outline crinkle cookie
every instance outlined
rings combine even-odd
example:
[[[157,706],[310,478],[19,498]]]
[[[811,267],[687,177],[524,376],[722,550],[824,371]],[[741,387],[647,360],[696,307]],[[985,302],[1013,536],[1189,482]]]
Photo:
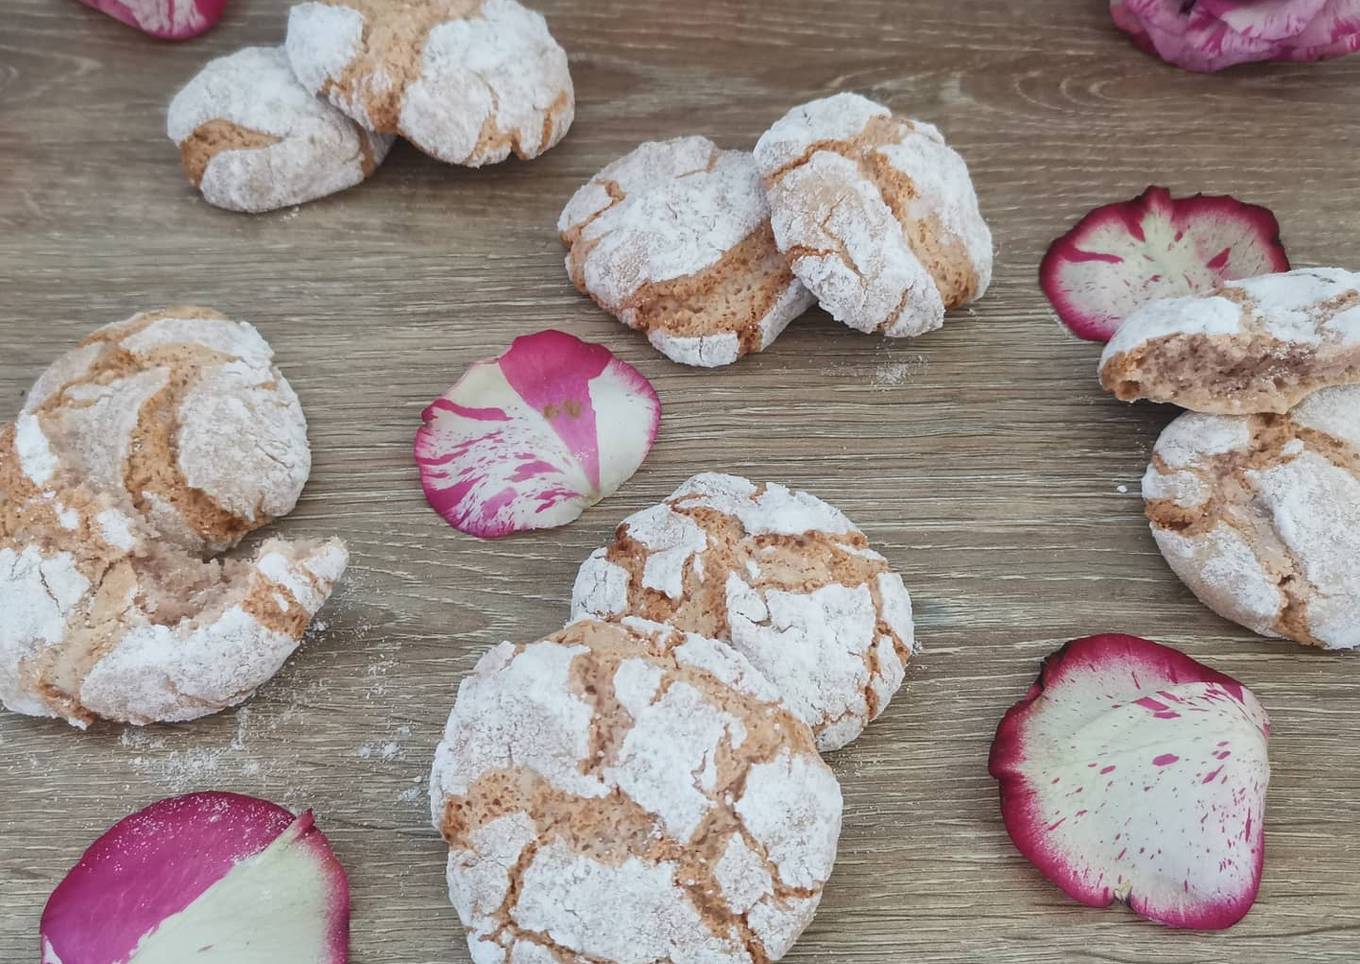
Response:
[[[726,365],[769,346],[792,320],[814,302],[775,246],[766,199],[754,161],[746,152],[720,149],[705,137],[686,137],[664,142],[648,142],[603,169],[571,198],[557,225],[569,253],[565,266],[575,286],[628,326],[646,333],[653,346],[677,363],[708,367]]]
[[[834,318],[857,330],[896,336],[918,335],[942,327],[945,311],[980,298],[990,283],[993,256],[991,234],[981,215],[966,164],[931,124],[894,116],[887,108],[855,94],[840,94],[796,107],[760,137],[754,155],[767,188],[775,239],[797,275]]]
[[[1324,389],[1306,398],[1286,415],[1224,416],[1186,413],[1170,424],[1159,440],[1142,487],[1157,544],[1173,570],[1210,609],[1261,634],[1333,649],[1360,648],[1360,386]]]
[[[140,314],[96,330],[47,369],[34,385],[19,418],[22,435],[41,434],[54,457],[27,464],[37,486],[47,485],[59,461],[93,485],[125,495],[133,507],[147,518],[161,536],[195,552],[216,553],[293,508],[309,474],[311,462],[304,415],[296,395],[272,362],[273,351],[253,327],[206,308],[180,307]]]
[[[233,211],[257,213],[310,201],[352,187],[370,176],[388,153],[393,137],[373,134],[304,89],[294,77],[282,47],[250,47],[210,62],[172,99],[167,116],[167,135],[178,145],[185,174],[210,204]]]
[[[340,542],[290,544],[275,539],[264,544],[251,561],[203,562],[162,543],[120,494],[96,490],[56,464],[55,457],[31,419],[0,428],[0,614],[0,703],[14,712],[61,718],[82,729],[97,717],[138,724],[194,719],[242,702],[281,668],[346,567],[347,553]]]
[[[535,158],[559,143],[574,118],[574,94],[566,54],[550,34],[543,17],[512,0],[310,0],[290,9],[286,47],[294,73],[307,90],[321,95],[371,131],[402,135],[422,150],[446,162],[475,167],[504,160],[513,151],[519,158]]]
[[[1337,268],[1307,268],[1229,283],[1214,295],[1156,300],[1130,314],[1105,348],[1098,368],[1102,385],[1122,400],[1148,399],[1211,414],[1284,413],[1309,394],[1323,387],[1360,383],[1360,274]]]
[[[816,497],[775,484],[758,484],[731,475],[703,474],[689,479],[663,503],[632,515],[619,526],[614,542],[592,554],[579,571],[573,593],[573,615],[605,618],[632,615],[730,643],[779,688],[788,706],[814,730],[820,751],[832,751],[852,741],[886,707],[905,677],[905,664],[915,649],[912,605],[902,581],[844,514]]]
[[[812,918],[834,863],[843,810],[839,784],[817,754],[808,728],[779,703],[776,691],[729,646],[633,619],[617,625],[587,619],[531,645],[502,644],[489,651],[462,683],[430,776],[433,821],[451,847],[447,868],[451,899],[468,931],[472,959],[477,962],[760,962],[782,958]]]

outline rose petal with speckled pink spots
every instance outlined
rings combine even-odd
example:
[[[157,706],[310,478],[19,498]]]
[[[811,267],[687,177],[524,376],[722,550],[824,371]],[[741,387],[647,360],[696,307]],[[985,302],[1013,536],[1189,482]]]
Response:
[[[1123,322],[1137,307],[1155,299],[1212,293],[1226,282],[1290,270],[1290,263],[1281,240],[1279,224],[1271,210],[1226,196],[1197,195],[1175,199],[1166,188],[1153,186],[1132,200],[1104,205],[1091,211],[1050,246],[1040,267],[1040,285],[1062,321],[1079,339],[1107,342]]]
[[[186,40],[198,36],[216,24],[223,14],[228,0],[81,0],[81,2],[147,34],[164,40]]]
[[[481,538],[497,538],[522,531],[563,526],[614,491],[633,475],[651,449],[659,427],[661,406],[653,386],[634,368],[618,359],[608,349],[551,329],[516,339],[502,356],[474,363],[453,387],[427,407],[413,447],[425,493],[432,507],[456,529]]]
[[[1105,635],[1073,641],[1045,660],[1038,681],[1000,722],[988,767],[999,782],[1004,825],[1018,849],[1067,894],[1087,905],[1103,907],[1122,899],[1140,916],[1174,927],[1223,930],[1239,921],[1255,903],[1264,856],[1263,809],[1269,774],[1267,755],[1268,717],[1254,695],[1238,682],[1168,647],[1131,636]]]
[[[229,964],[247,959],[289,961],[298,964],[344,964],[348,959],[349,895],[346,875],[309,811],[298,817],[269,801],[230,793],[203,792],[162,800],[118,822],[90,846],[48,899],[40,925],[43,964],[167,964],[191,959],[204,964]]]

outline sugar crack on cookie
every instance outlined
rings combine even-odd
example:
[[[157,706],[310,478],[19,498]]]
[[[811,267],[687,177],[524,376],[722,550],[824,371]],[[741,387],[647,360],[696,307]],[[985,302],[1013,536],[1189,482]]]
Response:
[[[794,318],[814,302],[776,247],[770,223],[769,209],[753,158],[746,152],[720,149],[709,140],[698,136],[644,144],[604,168],[574,195],[562,213],[557,227],[569,251],[565,267],[575,286],[629,327],[644,332],[655,348],[677,363],[706,367],[723,366],[768,347]]]
[[[186,176],[210,204],[232,211],[258,213],[311,201],[349,188],[368,178],[385,158],[394,138],[371,133],[303,88],[294,77],[282,47],[252,47],[210,62],[172,99],[167,116],[167,135],[179,147]]]
[[[367,129],[385,134],[400,134],[428,154],[447,162],[475,167],[504,160],[512,153],[521,158],[535,158],[557,144],[570,128],[574,115],[574,93],[566,55],[551,35],[543,17],[512,0],[408,0],[399,4],[380,0],[311,0],[290,9],[286,48],[295,75],[308,91],[321,95]]]
[[[592,554],[579,571],[573,593],[573,616],[608,618],[635,616],[730,643],[779,689],[787,705],[815,731],[819,750],[832,751],[851,742],[884,710],[904,680],[906,664],[916,647],[911,602],[901,578],[841,511],[807,493],[727,475],[705,474],[692,477],[664,502],[623,520],[612,543]]]
[[[843,803],[838,782],[816,752],[810,730],[779,702],[777,692],[746,660],[724,644],[639,620],[610,623],[582,619],[549,638],[526,645],[503,643],[489,651],[462,683],[430,776],[432,819],[449,844],[448,887],[476,962],[649,961],[761,962],[782,958],[811,919],[834,864]]]
[[[896,336],[917,336],[942,326],[945,311],[982,297],[990,282],[993,258],[991,233],[982,217],[966,164],[931,124],[894,116],[887,108],[856,94],[840,94],[795,107],[760,138],[754,155],[766,185],[775,239],[797,276],[836,319],[857,330]]]
[[[1232,282],[1211,296],[1164,299],[1149,303],[1131,314],[1104,349],[1099,368],[1101,384],[1120,399],[1165,402],[1208,414],[1286,413],[1309,394],[1321,388],[1360,383],[1360,274],[1337,268],[1308,268]]]
[[[270,363],[273,352],[253,328],[204,309],[184,308],[148,313],[98,330],[42,374],[15,423],[0,427],[0,613],[0,703],[18,713],[61,718],[82,728],[97,718],[133,723],[190,720],[242,702],[279,670],[343,573],[349,557],[341,542],[266,541],[249,560],[202,560],[294,506],[310,465],[304,422],[294,394]]]
[[[1283,415],[1224,416],[1186,413],[1170,424],[1158,441],[1142,487],[1152,531],[1169,565],[1202,602],[1219,614],[1261,634],[1332,649],[1360,648],[1360,385],[1320,390]]]

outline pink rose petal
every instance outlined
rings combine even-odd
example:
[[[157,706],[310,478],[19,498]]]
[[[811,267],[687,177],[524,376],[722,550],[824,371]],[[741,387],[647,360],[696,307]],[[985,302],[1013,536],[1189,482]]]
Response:
[[[1004,823],[1017,848],[1063,891],[1082,903],[1101,908],[1121,899],[1140,915],[1173,927],[1224,929],[1246,915],[1258,893],[1264,858],[1263,812],[1270,767],[1267,759],[1268,717],[1252,693],[1236,681],[1172,649],[1132,636],[1106,635],[1074,641],[1045,660],[1040,676],[1025,698],[1009,710],[997,730],[988,769],[999,782]]]
[[[268,801],[230,793],[206,792],[162,800],[116,823],[90,847],[50,896],[40,924],[44,964],[122,964],[143,958],[163,960],[185,947],[194,947],[193,961],[228,963],[247,949],[277,959],[345,964],[348,957],[349,896],[346,875],[309,811],[298,817]]]
[[[1220,70],[1241,63],[1266,60],[1313,61],[1353,53],[1360,49],[1360,0],[1111,0],[1111,14],[1117,26],[1129,34],[1139,47],[1185,69],[1204,72]]]
[[[202,34],[216,24],[223,14],[228,0],[81,0],[81,2],[149,35],[165,40],[187,40]]]
[[[1210,293],[1229,281],[1289,270],[1290,264],[1280,239],[1278,222],[1270,210],[1225,196],[1197,195],[1176,200],[1164,187],[1150,187],[1136,199],[1097,207],[1050,247],[1040,267],[1040,284],[1064,324],[1081,339],[1106,342],[1133,310],[1153,299]]]
[[[552,329],[516,339],[501,357],[474,363],[456,384],[424,410],[414,449],[425,493],[432,507],[458,530],[483,538],[498,538],[520,531],[563,526],[618,488],[636,471],[654,443],[662,411],[655,390],[636,369],[616,358],[607,348]]]

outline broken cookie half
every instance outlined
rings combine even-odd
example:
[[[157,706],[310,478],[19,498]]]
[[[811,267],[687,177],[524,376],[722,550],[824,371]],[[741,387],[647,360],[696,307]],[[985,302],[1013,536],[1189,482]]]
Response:
[[[754,161],[747,152],[720,149],[706,138],[694,136],[644,144],[604,168],[572,197],[557,223],[563,243],[568,247],[567,272],[578,289],[631,328],[644,332],[655,349],[677,363],[705,367],[723,366],[768,347],[814,301],[776,247],[770,223],[769,210]]]
[[[1326,387],[1360,383],[1360,274],[1338,268],[1308,268],[1232,282],[1210,296],[1163,299],[1151,302],[1132,313],[1106,346],[1099,365],[1101,385],[1126,402],[1141,399],[1175,404],[1194,411],[1213,414],[1285,413],[1311,393]]]
[[[942,327],[945,311],[979,299],[989,286],[993,259],[991,234],[981,214],[966,164],[932,124],[895,116],[888,108],[855,94],[840,94],[795,107],[761,137],[753,153],[768,192],[775,241],[795,273],[833,317],[856,330],[896,336],[918,335]]]

